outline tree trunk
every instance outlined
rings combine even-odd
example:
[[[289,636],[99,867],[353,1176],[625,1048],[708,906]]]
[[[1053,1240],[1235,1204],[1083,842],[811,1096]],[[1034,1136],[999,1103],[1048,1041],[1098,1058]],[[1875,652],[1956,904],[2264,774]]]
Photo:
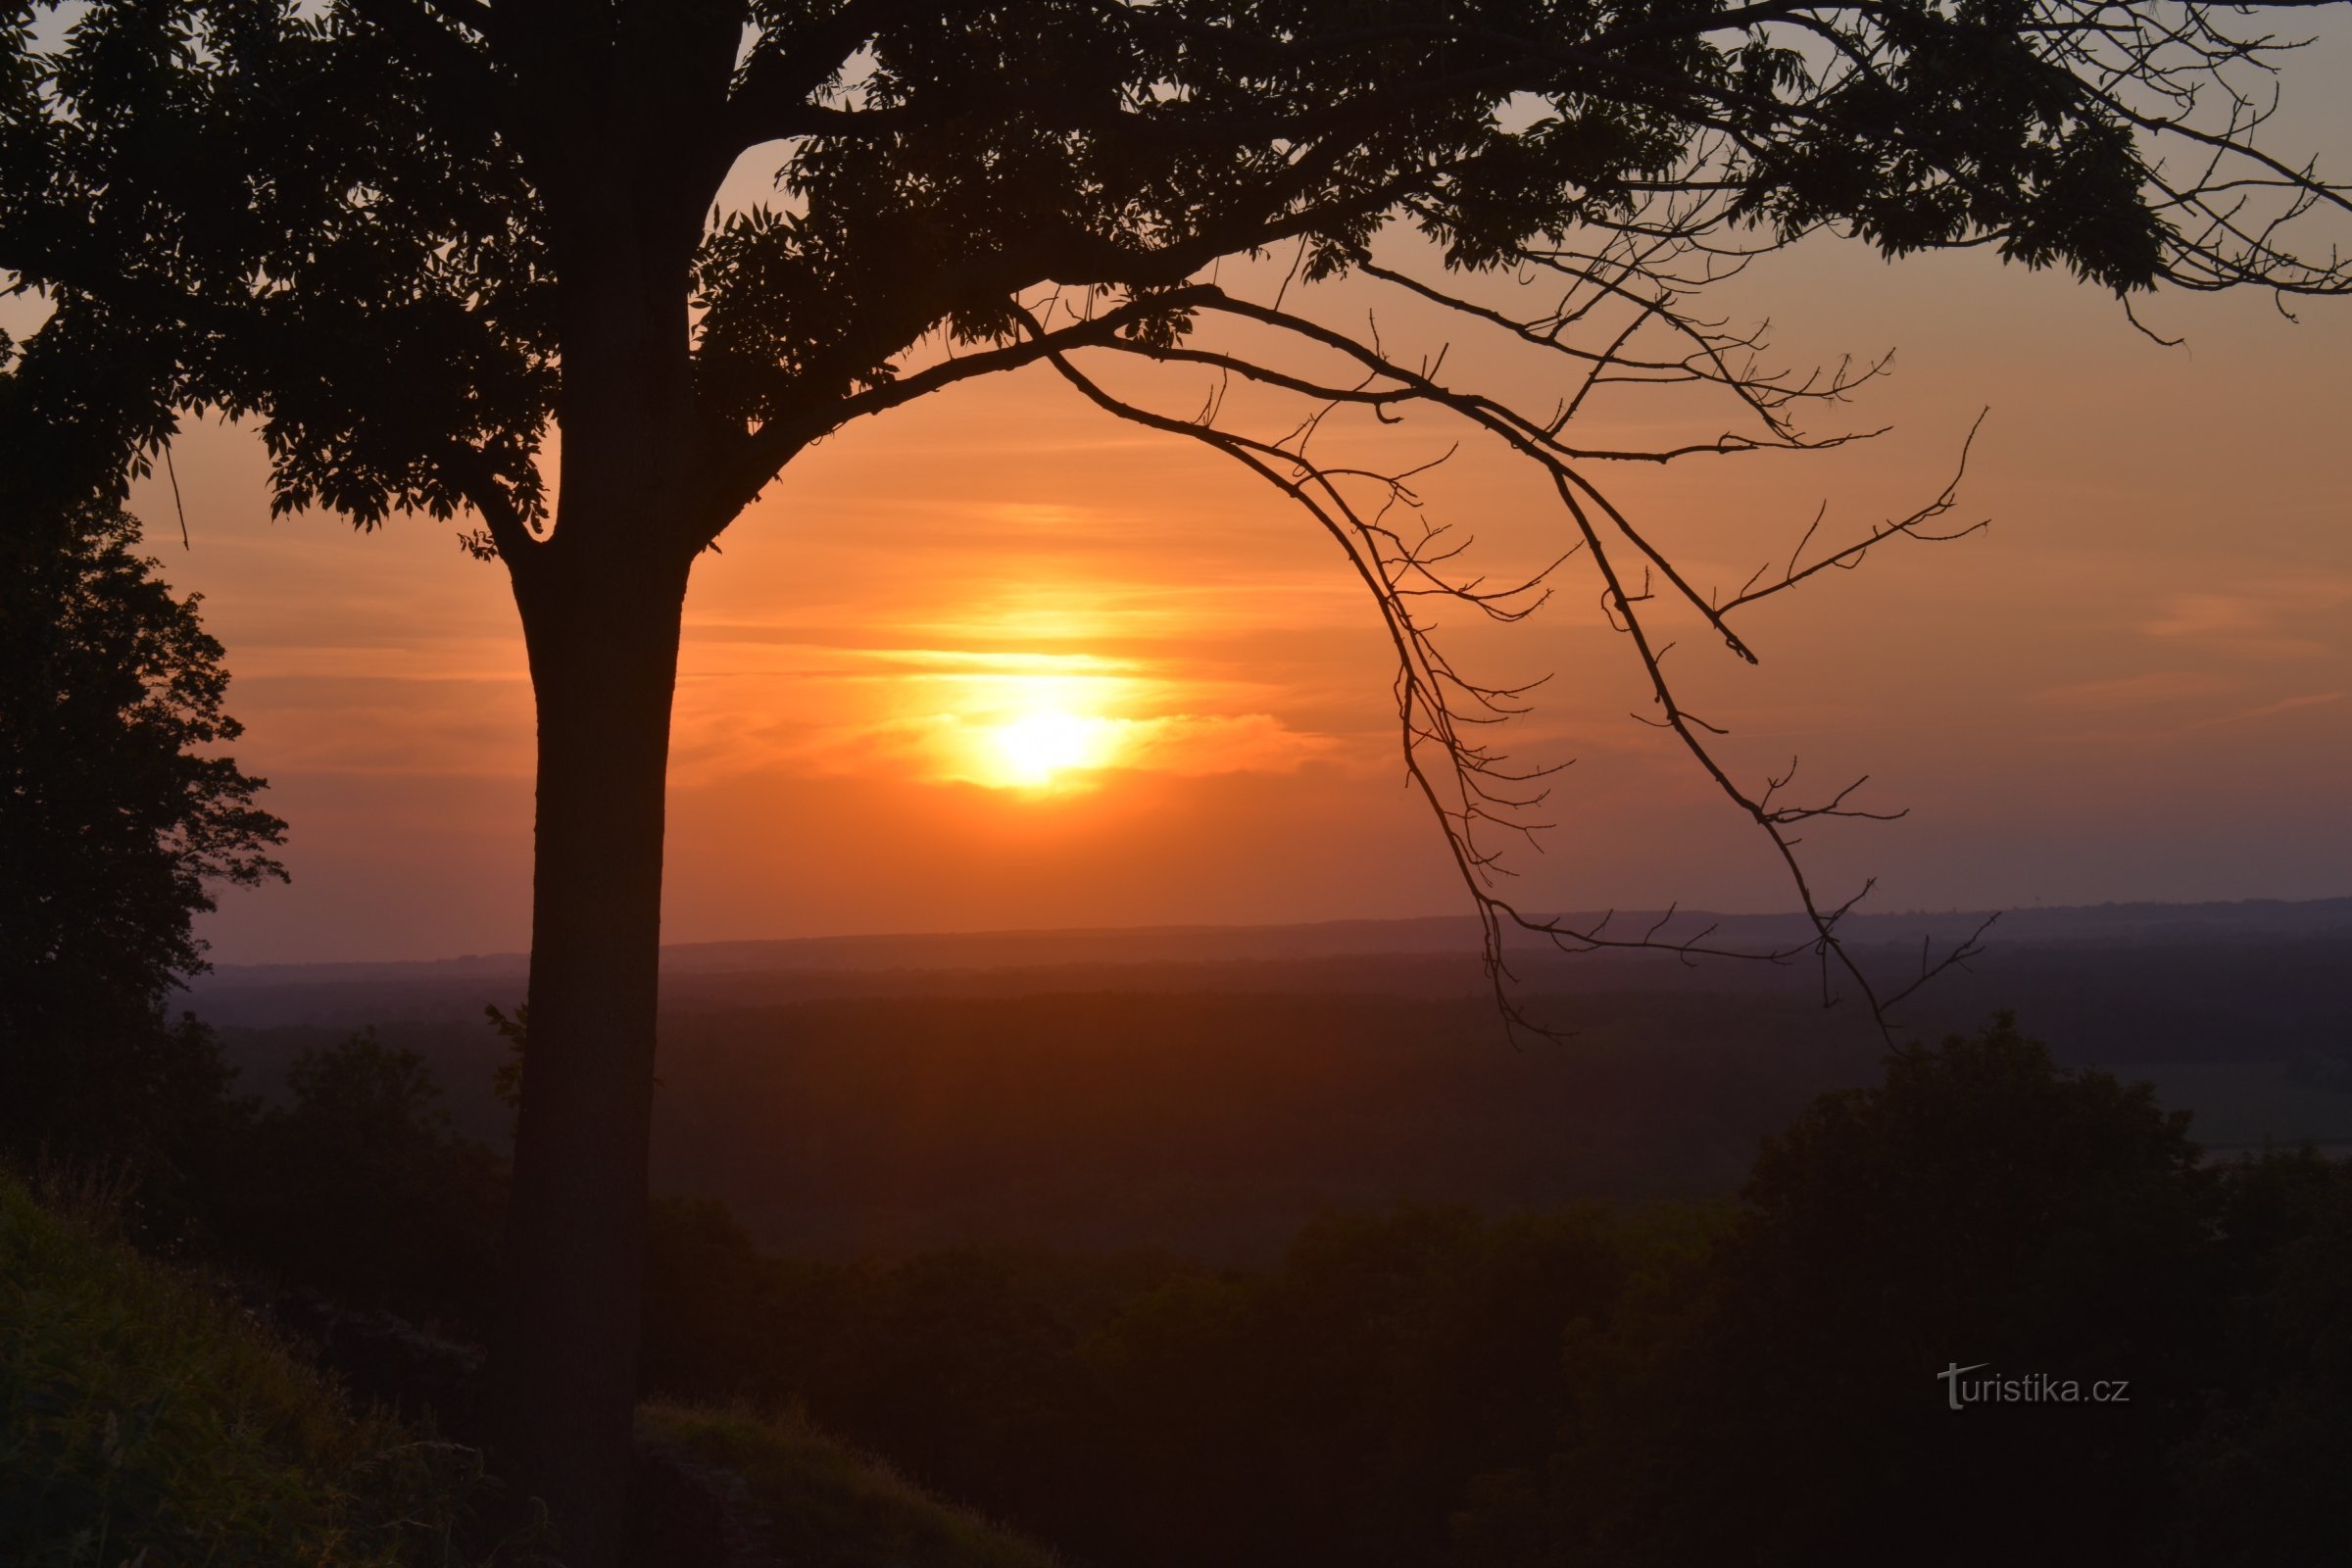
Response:
[[[722,167],[696,174],[687,154],[723,99],[740,31],[708,16],[685,29],[660,8],[627,8],[647,24],[625,59],[586,22],[516,30],[521,74],[547,98],[557,127],[538,172],[549,200],[562,366],[559,513],[550,538],[506,554],[525,634],[538,715],[537,809],[528,1030],[506,1247],[505,1315],[492,1375],[494,1462],[510,1489],[550,1508],[567,1568],[615,1568],[627,1548],[654,1071],[667,746],[685,586],[709,521],[695,514],[702,469],[688,310],[692,261]]]
[[[687,564],[652,543],[662,531],[585,515],[568,495],[557,539],[531,573],[515,576],[538,710],[537,809],[528,1038],[505,1257],[507,1309],[494,1379],[497,1462],[509,1486],[550,1508],[567,1568],[608,1568],[621,1559],[627,1533],[632,1412],[637,1391],[648,1151],[653,1091],[666,757]]]

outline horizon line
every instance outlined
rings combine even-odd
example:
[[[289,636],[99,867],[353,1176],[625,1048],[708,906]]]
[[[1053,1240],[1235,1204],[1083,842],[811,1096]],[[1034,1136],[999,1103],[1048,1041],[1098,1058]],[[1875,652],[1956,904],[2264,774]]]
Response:
[[[662,955],[731,948],[779,948],[883,943],[1018,939],[1227,935],[1254,932],[1298,932],[1454,923],[1474,928],[1479,916],[1474,909],[1439,913],[1269,922],[1164,922],[1125,925],[1061,925],[871,931],[774,937],[712,938],[662,943]],[[2044,904],[1852,912],[1847,918],[1857,924],[1895,920],[2141,910],[2225,910],[2259,906],[2309,907],[2352,903],[2352,893],[2304,899],[2258,897],[2230,900],[2111,900],[2093,904]],[[197,983],[237,972],[361,967],[420,969],[456,964],[527,963],[530,951],[526,947],[418,958],[361,957],[225,962],[214,964],[190,979]],[[1564,911],[1553,918],[1590,919],[1653,919],[1670,914],[1679,919],[1804,921],[1804,911],[1789,909],[1738,911],[1707,908],[1627,908]]]

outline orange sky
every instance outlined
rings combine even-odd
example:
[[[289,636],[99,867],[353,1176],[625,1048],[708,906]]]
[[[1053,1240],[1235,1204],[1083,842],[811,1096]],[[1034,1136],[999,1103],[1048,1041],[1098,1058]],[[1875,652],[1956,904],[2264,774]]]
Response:
[[[1896,369],[1846,416],[1894,434],[1832,454],[1711,462],[1622,486],[1707,582],[1731,584],[1791,544],[1821,501],[1848,534],[1934,494],[1978,409],[1990,407],[1961,506],[1993,528],[1958,545],[1889,547],[1856,573],[1831,573],[1748,622],[1764,665],[1751,671],[1690,642],[1676,656],[1704,714],[1737,730],[1731,756],[1760,766],[1801,753],[1808,777],[1871,772],[1876,802],[1914,808],[1904,823],[1823,833],[1812,846],[1831,879],[1878,872],[1877,908],[2352,893],[2352,511],[2343,480],[2352,394],[2352,303],[2311,305],[2294,326],[2259,298],[2167,299],[2148,315],[2190,346],[2154,347],[2100,297],[1969,253],[1886,265],[1855,248],[1814,242],[1759,268],[1720,309],[1771,318],[1784,361],[1897,349]],[[1105,420],[1043,373],[965,387],[837,437],[797,463],[698,568],[689,604],[672,777],[668,934],[674,940],[1073,924],[1288,920],[1461,909],[1435,828],[1400,787],[1383,637],[1332,546],[1262,486],[1206,455]],[[176,457],[194,550],[181,553],[168,491],[150,483],[135,498],[172,581],[199,592],[235,673],[229,706],[249,726],[237,753],[290,822],[292,886],[230,892],[207,928],[220,961],[433,956],[522,946],[527,932],[530,707],[504,573],[465,559],[445,525],[407,518],[367,537],[324,515],[268,521],[258,445],[219,427],[190,431]],[[1690,763],[1626,715],[1642,699],[1629,648],[1601,624],[1588,567],[1532,622],[1457,641],[1473,669],[1508,678],[1557,671],[1517,750],[1579,764],[1558,783],[1555,830],[1516,890],[1529,906],[1789,906],[1764,845],[1704,795]],[[1499,457],[1471,447],[1429,481],[1431,514],[1471,526],[1497,572],[1556,550],[1558,519]],[[1039,711],[1059,714],[1015,737],[1091,762],[1039,789],[989,731]],[[1357,449],[1433,454],[1450,438],[1423,419]],[[1437,348],[1431,322],[1396,313],[1390,347]],[[2310,121],[2290,132],[2352,155],[2345,126]]]

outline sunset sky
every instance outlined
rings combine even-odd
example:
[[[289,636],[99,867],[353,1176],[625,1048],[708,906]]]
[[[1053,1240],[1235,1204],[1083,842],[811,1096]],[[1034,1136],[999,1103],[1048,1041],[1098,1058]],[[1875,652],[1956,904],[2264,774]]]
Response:
[[[1824,538],[1846,539],[1938,490],[1978,411],[1988,408],[1957,514],[1992,527],[1959,544],[1887,546],[1856,573],[1828,573],[1747,622],[1764,663],[1749,670],[1692,638],[1674,659],[1750,771],[1798,756],[1817,783],[1869,772],[1871,803],[1911,816],[1822,833],[1811,846],[1835,898],[1875,872],[1877,909],[2352,893],[2352,302],[2311,304],[2290,323],[2264,297],[2164,297],[2142,315],[2188,346],[2157,347],[2098,294],[1970,252],[1886,265],[1859,246],[1810,241],[1725,289],[1718,314],[1772,318],[1775,358],[1789,364],[1896,350],[1893,373],[1813,427],[1894,425],[1891,435],[1828,454],[1717,460],[1619,479],[1622,496],[1710,581],[1728,587],[1791,547],[1825,500]],[[1205,453],[1105,419],[1044,372],[969,385],[837,436],[794,464],[695,572],[670,769],[669,940],[1035,926],[1283,921],[1464,909],[1435,826],[1402,787],[1383,635],[1333,547],[1263,486]],[[289,820],[291,886],[229,892],[205,929],[222,962],[436,956],[523,947],[528,923],[532,710],[504,572],[462,556],[449,525],[409,517],[368,536],[325,514],[268,518],[263,455],[247,432],[191,427],[174,459],[192,550],[160,477],[135,492],[152,549],[228,649],[241,763],[272,781],[268,804]],[[1601,620],[1590,567],[1572,563],[1552,603],[1527,623],[1455,639],[1472,670],[1511,681],[1554,671],[1512,748],[1532,760],[1564,761],[1543,854],[1519,857],[1521,902],[1539,907],[1792,905],[1767,848],[1633,711],[1643,699],[1631,649]],[[1480,563],[1522,571],[1559,550],[1561,521],[1503,456],[1471,442],[1426,483],[1429,514],[1477,534]],[[1453,436],[1423,417],[1346,450],[1435,457]],[[2306,117],[2275,138],[2352,162],[2352,127]],[[1381,318],[1391,346],[1435,353],[1441,324],[1406,311]],[[1658,440],[1672,428],[1602,408],[1591,428]],[[2352,50],[2331,43],[2296,80],[2343,79]],[[1198,380],[1158,389],[1170,413],[1199,407]],[[1525,363],[1494,359],[1491,375],[1540,393]],[[1490,370],[1458,331],[1459,379]],[[1316,307],[1341,320],[1365,302],[1342,293]]]

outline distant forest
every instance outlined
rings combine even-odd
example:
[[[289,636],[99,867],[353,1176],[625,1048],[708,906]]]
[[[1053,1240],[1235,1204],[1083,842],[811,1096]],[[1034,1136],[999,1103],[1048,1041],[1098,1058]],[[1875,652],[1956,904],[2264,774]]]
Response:
[[[1099,933],[1072,943],[1096,961],[1049,964],[1047,938],[974,937],[673,950],[655,1130],[657,1191],[722,1200],[761,1247],[819,1257],[1004,1241],[1079,1248],[1155,1247],[1231,1261],[1266,1262],[1318,1211],[1412,1201],[1511,1208],[1722,1195],[1738,1185],[1757,1143],[1820,1092],[1876,1081],[1886,1045],[1854,1008],[1822,1010],[1810,971],[1598,960],[1533,969],[1530,1009],[1564,1026],[1560,1040],[1505,1040],[1474,961],[1456,952],[1298,954],[1298,949],[1458,938],[1449,921],[1263,932]],[[2352,1144],[2352,901],[2325,904],[2030,912],[1974,968],[1940,980],[1918,1021],[1931,1040],[2015,1005],[2068,1063],[2154,1078],[2169,1102],[2196,1109],[2208,1145]],[[460,1131],[501,1146],[509,1114],[491,1090],[506,1046],[481,1014],[519,996],[519,978],[477,962],[226,972],[200,982],[199,1001],[251,1086],[274,1086],[291,1060],[367,1023],[430,1066]],[[1014,959],[994,967],[889,967],[890,960]],[[1270,957],[1218,956],[1255,939]]]

